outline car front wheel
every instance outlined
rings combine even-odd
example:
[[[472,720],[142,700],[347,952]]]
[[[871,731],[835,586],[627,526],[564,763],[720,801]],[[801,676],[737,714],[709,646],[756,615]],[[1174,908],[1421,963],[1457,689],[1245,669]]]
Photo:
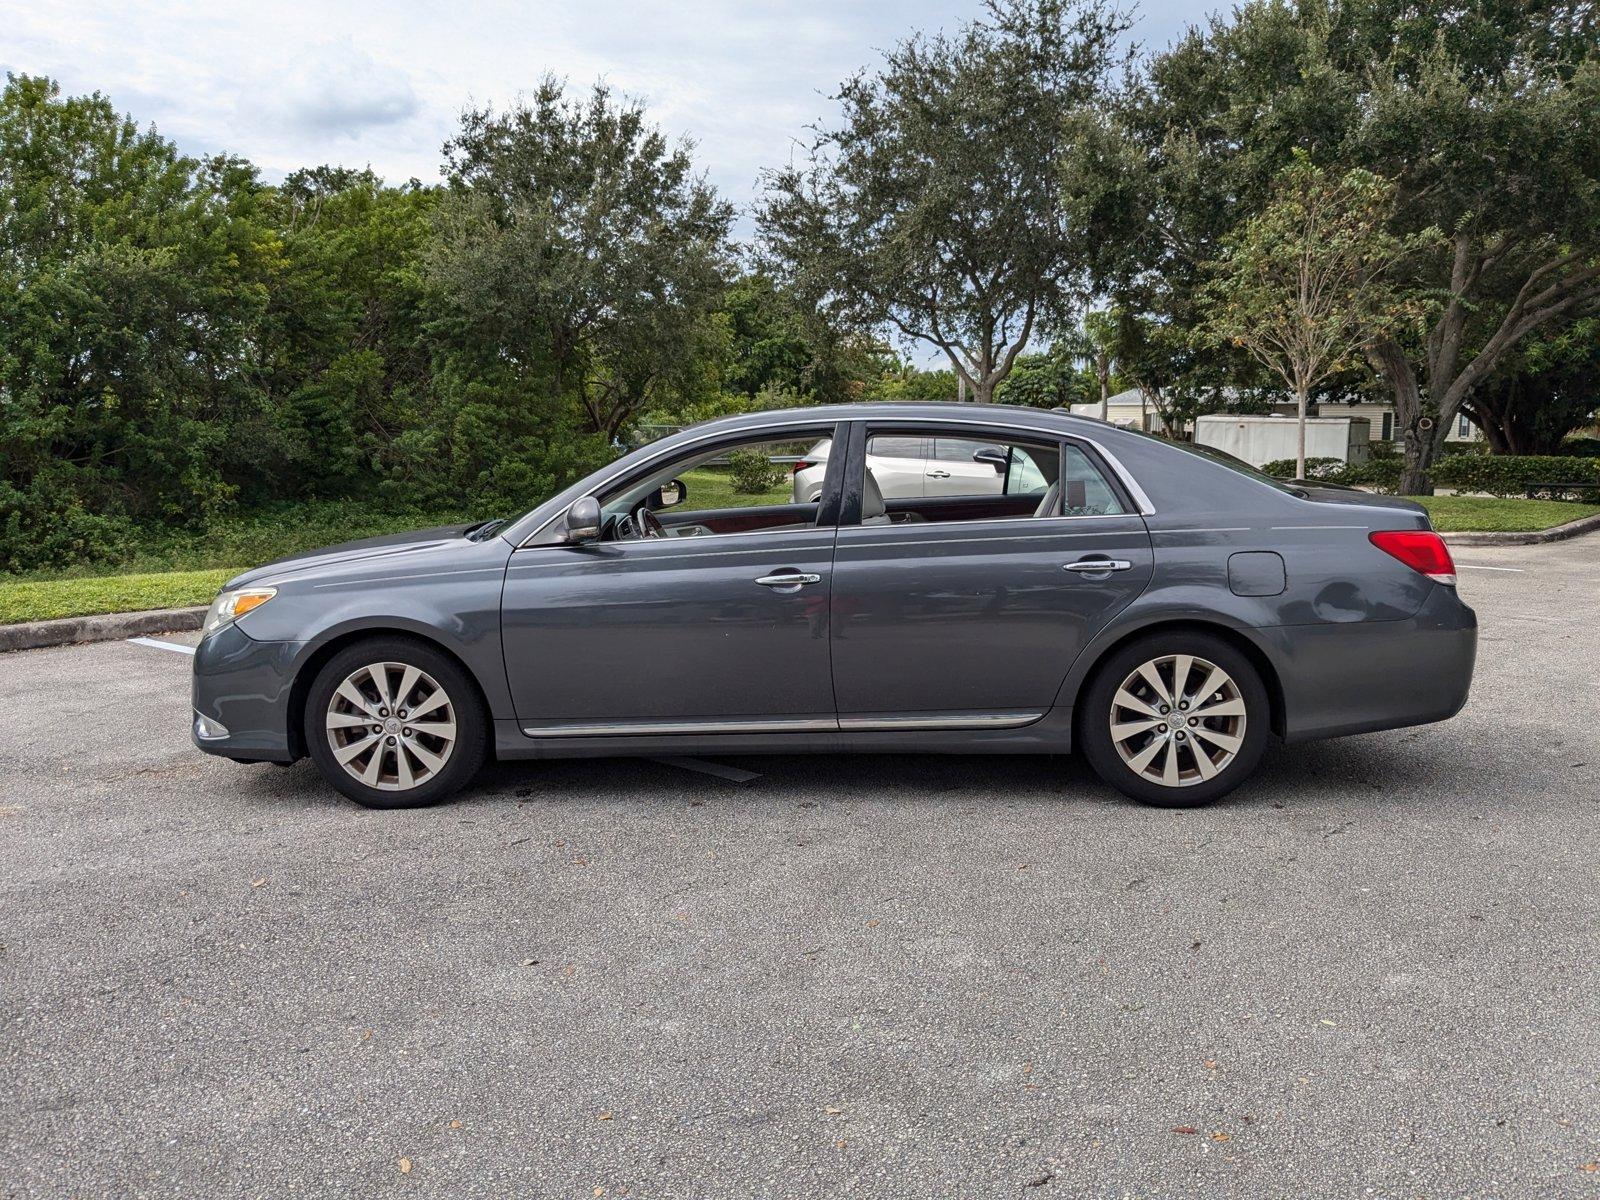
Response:
[[[1079,723],[1079,737],[1086,757],[1105,782],[1143,803],[1163,807],[1192,807],[1209,803],[1230,792],[1254,772],[1269,737],[1270,709],[1265,685],[1247,657],[1221,638],[1197,633],[1171,633],[1140,638],[1113,654],[1098,670],[1085,697]]]
[[[475,687],[456,663],[427,644],[405,637],[367,639],[340,650],[321,668],[308,694],[304,723],[305,743],[318,770],[341,793],[365,806],[376,808],[416,807],[440,801],[469,781],[483,763],[487,742],[487,718]]]

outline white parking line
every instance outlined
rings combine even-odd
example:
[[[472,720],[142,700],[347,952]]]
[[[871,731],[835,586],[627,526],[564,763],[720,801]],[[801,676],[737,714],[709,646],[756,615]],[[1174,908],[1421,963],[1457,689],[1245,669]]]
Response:
[[[1458,563],[1457,566],[1462,568],[1486,570],[1515,573],[1525,573],[1525,569],[1484,565],[1464,563]]]
[[[126,640],[131,644],[135,644],[179,653],[192,656],[195,652],[195,647],[144,637],[134,637]]]

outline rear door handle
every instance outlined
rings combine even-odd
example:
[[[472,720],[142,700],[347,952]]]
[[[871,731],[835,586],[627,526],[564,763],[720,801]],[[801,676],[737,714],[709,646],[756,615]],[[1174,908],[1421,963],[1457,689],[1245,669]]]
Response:
[[[934,470],[927,472],[927,477],[932,478],[950,478],[950,473],[943,470]]]
[[[1063,565],[1064,570],[1081,573],[1105,573],[1129,570],[1133,565],[1130,561],[1109,559],[1084,559]]]
[[[799,587],[820,582],[822,578],[819,574],[792,571],[775,573],[755,579],[755,583],[762,586],[783,590],[798,590]]]

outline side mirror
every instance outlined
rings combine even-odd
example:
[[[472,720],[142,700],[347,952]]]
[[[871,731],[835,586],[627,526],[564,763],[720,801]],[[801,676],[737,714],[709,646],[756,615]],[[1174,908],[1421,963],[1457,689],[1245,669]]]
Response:
[[[598,539],[601,531],[601,511],[597,500],[590,495],[579,499],[572,504],[567,511],[565,521],[565,541],[569,544],[578,544]]]
[[[973,461],[989,463],[1000,474],[1005,474],[1009,466],[1009,455],[1007,451],[995,446],[984,446],[975,451],[972,456]]]
[[[650,510],[658,510],[673,507],[683,502],[688,496],[687,486],[681,479],[673,479],[659,487],[652,497],[649,506]]]

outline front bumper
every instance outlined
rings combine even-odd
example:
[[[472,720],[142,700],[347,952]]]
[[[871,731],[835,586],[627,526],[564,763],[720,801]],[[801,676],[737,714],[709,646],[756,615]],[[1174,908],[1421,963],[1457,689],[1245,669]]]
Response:
[[[300,756],[298,741],[289,727],[295,663],[301,649],[300,643],[256,641],[233,623],[201,641],[193,658],[192,701],[195,716],[191,731],[194,743],[201,751],[243,761],[291,762]],[[208,722],[222,729],[222,736],[202,736]]]
[[[1429,723],[1455,716],[1467,702],[1475,664],[1478,625],[1474,611],[1460,600],[1453,587],[1438,584],[1410,619],[1272,627],[1258,631],[1269,644],[1283,692],[1286,742],[1331,737]]]

